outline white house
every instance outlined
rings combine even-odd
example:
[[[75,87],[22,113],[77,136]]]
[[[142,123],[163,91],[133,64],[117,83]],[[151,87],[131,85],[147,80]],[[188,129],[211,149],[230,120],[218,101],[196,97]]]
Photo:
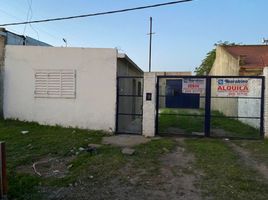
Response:
[[[15,46],[7,45],[5,53],[4,76],[4,97],[3,102],[4,118],[18,119],[25,121],[32,121],[48,125],[58,125],[66,127],[76,127],[81,128],[111,131],[115,131],[116,126],[117,94],[117,76],[143,76],[143,71],[128,57],[124,54],[119,54],[116,49],[102,48],[73,48],[51,47],[27,46]]]

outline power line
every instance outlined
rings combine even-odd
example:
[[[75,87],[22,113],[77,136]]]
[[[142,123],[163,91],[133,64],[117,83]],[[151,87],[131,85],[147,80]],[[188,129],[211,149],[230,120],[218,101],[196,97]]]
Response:
[[[27,0],[28,6],[27,16],[26,21],[30,21],[32,18],[32,0]],[[23,34],[24,36],[26,31],[27,25],[27,24],[25,24],[23,32]]]
[[[65,17],[53,18],[37,20],[20,22],[8,23],[4,24],[0,24],[0,26],[11,26],[28,24],[39,23],[55,21],[67,20],[71,19],[80,18],[90,17],[103,15],[107,15],[111,14],[127,12],[131,11],[140,10],[158,7],[171,5],[176,4],[189,2],[194,0],[178,0],[180,1],[175,1],[157,4],[150,5],[137,7],[132,8],[128,8],[119,10],[108,11],[104,12],[95,13],[80,15]]]
[[[30,13],[29,17],[27,17],[27,21],[31,21],[33,16],[33,12],[32,5],[32,3],[33,5],[32,0],[27,0],[29,7],[28,13]],[[39,40],[40,40],[38,31],[34,28],[32,24],[29,24],[29,25],[34,32],[36,33],[38,41]],[[27,26],[27,24],[24,25]],[[26,26],[25,29],[26,31]],[[24,31],[24,33],[23,36],[25,33]]]
[[[34,28],[44,33],[52,38],[54,38],[56,40],[60,40],[63,38],[58,35],[54,35],[50,33],[42,28],[38,27],[36,27]],[[11,18],[19,20],[23,20],[20,18],[19,18],[16,16],[4,10],[0,9],[0,13],[1,12],[5,14]],[[18,30],[12,29],[9,27],[8,29],[16,33],[17,31]],[[30,25],[31,27],[31,24]]]

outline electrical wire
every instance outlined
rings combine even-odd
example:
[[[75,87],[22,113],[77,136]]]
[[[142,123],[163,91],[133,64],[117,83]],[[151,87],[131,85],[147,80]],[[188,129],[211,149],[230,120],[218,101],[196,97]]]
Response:
[[[67,20],[79,18],[91,17],[96,16],[107,15],[111,14],[127,12],[131,11],[147,9],[152,8],[165,6],[172,5],[176,4],[190,2],[194,0],[181,0],[179,1],[174,1],[156,4],[150,5],[124,9],[108,11],[104,12],[95,13],[80,15],[64,17],[54,18],[45,19],[29,21],[19,22],[8,23],[4,24],[0,24],[0,26],[8,26],[23,25],[27,24],[40,23],[56,21]]]
[[[42,32],[47,35],[56,40],[57,40],[57,41],[62,39],[63,38],[57,35],[54,35],[50,33],[42,28],[38,27],[35,27],[35,29],[36,29],[41,32]],[[19,20],[23,20],[20,18],[19,18],[16,16],[4,10],[0,9],[0,13],[1,12],[10,17],[11,18]],[[16,33],[18,31],[9,27],[8,29]]]
[[[32,0],[27,0],[28,6],[27,16],[26,21],[30,21],[32,18]],[[23,34],[24,36],[26,31],[27,25],[27,24],[25,24],[23,32]]]
[[[30,13],[31,13],[28,19],[27,20],[27,21],[31,21],[33,16],[32,1],[33,0],[27,0],[29,7]],[[37,39],[40,40],[38,31],[35,29],[31,23],[29,23],[30,27],[36,34],[37,35]],[[27,25],[26,23],[25,25]]]

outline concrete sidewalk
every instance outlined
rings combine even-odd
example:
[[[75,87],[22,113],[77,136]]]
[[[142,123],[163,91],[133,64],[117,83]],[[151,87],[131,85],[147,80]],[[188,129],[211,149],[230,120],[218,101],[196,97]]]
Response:
[[[104,144],[108,144],[121,147],[132,147],[137,145],[146,143],[152,140],[144,137],[140,135],[125,135],[121,134],[123,135],[118,135],[107,137],[103,137],[102,143]]]

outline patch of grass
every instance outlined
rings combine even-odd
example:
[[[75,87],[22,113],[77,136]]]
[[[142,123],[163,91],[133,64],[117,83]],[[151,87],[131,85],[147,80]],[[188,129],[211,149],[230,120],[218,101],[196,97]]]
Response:
[[[71,148],[79,148],[80,146],[84,146],[90,143],[100,143],[102,137],[105,133],[98,131],[92,131],[69,128],[56,127],[50,126],[43,126],[36,123],[29,123],[10,120],[0,120],[0,139],[7,142],[7,155],[9,159],[9,167],[13,168],[17,166],[33,162],[43,156],[49,154],[56,157],[59,156],[65,156],[69,154]],[[30,131],[26,134],[20,133],[24,130]]]
[[[169,115],[165,115],[168,114],[182,114],[180,115],[188,114],[199,115],[203,113],[191,113],[185,109],[161,109],[161,113],[159,116],[159,131],[161,132],[165,132],[170,127],[183,129],[186,133],[190,134],[193,132],[203,132],[204,126],[204,117],[196,116],[189,116]]]
[[[127,162],[133,163],[135,169],[145,169],[148,176],[159,169],[159,156],[172,150],[175,146],[175,142],[170,139],[164,139],[152,140],[151,142],[135,147],[136,153],[132,156],[126,156],[121,153],[121,148],[114,147],[109,145],[103,145],[97,149],[97,153],[93,154],[86,152],[78,154],[75,159],[70,162],[72,165],[67,176],[63,178],[46,178],[19,173],[17,170],[18,167],[27,165],[31,167],[32,163],[43,158],[63,158],[74,154],[79,151],[78,147],[85,147],[90,143],[100,144],[105,133],[100,131],[90,131],[71,128],[67,128],[47,126],[43,126],[36,123],[30,123],[13,120],[0,120],[0,141],[6,141],[9,184],[9,199],[33,199],[40,200],[42,197],[38,190],[39,186],[65,187],[70,184],[86,182],[87,186],[94,189],[110,183],[115,177],[122,180],[124,179],[121,171]],[[21,131],[30,131],[23,135]]]
[[[168,132],[168,128],[178,128],[184,130],[188,134],[192,134],[192,132],[204,132],[204,109],[195,110],[191,109],[161,109],[161,112],[159,116],[159,131],[163,133]],[[257,138],[259,138],[259,130],[246,124],[245,124],[238,120],[229,118],[224,118],[223,114],[217,111],[212,111],[212,115],[219,117],[211,117],[211,129],[222,129],[226,132],[220,134],[220,136],[231,137]],[[195,115],[193,116],[182,116],[188,114]],[[180,114],[178,115],[171,115],[173,114]],[[197,116],[201,114],[203,116]]]
[[[227,133],[226,136],[238,137],[251,138],[258,138],[260,137],[260,133],[259,130],[240,121],[235,119],[227,118],[223,118],[224,116],[223,114],[217,111],[213,111],[212,114],[212,115],[217,116],[221,116],[219,117],[211,117],[211,128],[218,128],[223,129],[228,132]]]
[[[249,151],[253,158],[267,165],[268,167],[268,139],[263,139],[265,140],[259,140],[255,141],[251,140],[235,141],[232,141],[236,144],[248,151]]]
[[[38,177],[33,177],[27,174],[18,174],[16,170],[17,167],[22,165],[31,164],[39,159],[47,156],[50,157],[64,157],[70,155],[70,150],[74,148],[77,149],[82,146],[86,146],[90,143],[100,143],[101,139],[104,135],[104,132],[98,131],[79,130],[79,129],[46,126],[42,126],[36,123],[29,123],[12,120],[0,120],[0,141],[6,141],[7,155],[7,165],[9,181],[9,198],[23,199],[27,199],[26,194],[31,194],[33,199],[37,191],[35,186],[40,182],[46,183],[50,183],[49,179],[45,180]],[[74,180],[77,174],[75,170],[71,176]],[[20,132],[26,130],[30,133],[23,134]],[[79,155],[78,160],[81,159]]]
[[[93,179],[90,181],[95,183],[94,184],[102,183],[114,176],[118,175],[120,168],[126,163],[126,159],[122,153],[120,148],[113,147],[106,145],[97,150],[97,154],[84,153],[78,156],[72,163],[73,167],[72,166],[70,175],[65,178],[61,180],[57,180],[56,185],[60,185],[65,186],[78,180]]]
[[[204,196],[209,196],[214,199],[223,200],[227,199],[234,200],[254,199],[263,200],[268,198],[268,194],[267,191],[268,185],[267,181],[262,178],[256,171],[245,166],[240,162],[238,157],[223,141],[210,139],[187,139],[186,142],[187,149],[192,152],[193,152],[196,158],[196,167],[202,170],[205,174],[202,178],[200,185],[204,192]]]
[[[148,174],[154,174],[158,172],[160,166],[159,162],[159,156],[160,156],[165,153],[172,151],[175,147],[177,143],[173,140],[168,138],[161,138],[163,139],[159,139],[153,140],[148,143],[139,145],[135,148],[136,152],[135,153],[132,157],[134,160],[133,164],[135,168],[138,168],[147,170]]]
[[[8,178],[9,188],[8,187],[9,191],[9,199],[25,200],[40,199],[42,195],[38,194],[37,186],[38,186],[40,182],[40,178],[32,176],[25,174],[21,174],[11,173]]]

